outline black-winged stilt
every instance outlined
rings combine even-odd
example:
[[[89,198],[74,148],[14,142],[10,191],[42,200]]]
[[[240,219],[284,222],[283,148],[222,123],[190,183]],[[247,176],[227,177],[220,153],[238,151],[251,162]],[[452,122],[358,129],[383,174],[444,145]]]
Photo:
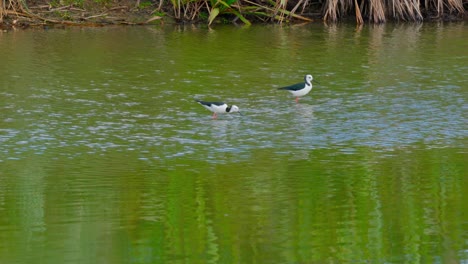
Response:
[[[296,97],[296,102],[298,102],[299,98],[307,94],[312,90],[312,86],[313,76],[309,74],[304,76],[304,82],[295,84],[289,86],[278,88],[280,90],[285,90],[289,91],[292,95]]]
[[[235,105],[229,105],[225,103],[221,102],[210,102],[206,101],[196,100],[197,102],[210,111],[213,112],[213,119],[217,119],[217,114],[238,112],[242,115],[239,110],[239,108]]]

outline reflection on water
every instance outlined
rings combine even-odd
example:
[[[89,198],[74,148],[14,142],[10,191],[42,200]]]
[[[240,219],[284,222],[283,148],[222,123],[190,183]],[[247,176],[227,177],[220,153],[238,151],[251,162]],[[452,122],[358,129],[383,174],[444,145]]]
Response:
[[[0,60],[7,66],[0,69],[0,242],[0,263],[149,263],[172,262],[210,263],[410,262],[453,263],[467,261],[466,215],[459,213],[466,211],[466,142],[468,127],[466,117],[466,29],[463,23],[447,25],[381,25],[357,29],[346,25],[275,26],[242,28],[223,27],[209,30],[201,28],[112,28],[9,32],[0,39]],[[293,97],[275,88],[294,82],[311,72],[320,83],[296,104]],[[210,113],[195,103],[194,98],[223,101],[239,106],[243,114],[221,115],[213,121]]]

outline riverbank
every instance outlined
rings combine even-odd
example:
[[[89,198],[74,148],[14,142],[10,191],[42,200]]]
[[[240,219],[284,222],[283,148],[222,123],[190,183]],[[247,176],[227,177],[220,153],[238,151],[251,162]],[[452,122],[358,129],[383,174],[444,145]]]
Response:
[[[378,0],[370,0],[366,2],[354,1],[354,6],[345,7],[347,2],[336,0],[328,0],[323,3],[299,0],[286,2],[282,1],[252,1],[248,0],[236,1],[201,1],[173,2],[129,1],[110,2],[106,0],[54,0],[50,1],[36,0],[23,2],[14,0],[10,0],[7,4],[0,4],[0,29],[4,30],[43,26],[95,26],[118,25],[136,25],[170,23],[204,23],[209,25],[213,23],[237,23],[241,24],[262,23],[286,23],[323,21],[332,23],[344,20],[354,20],[357,24],[370,23],[383,23],[389,21],[430,21],[439,20],[448,21],[467,20],[467,4],[463,5],[462,0],[452,0],[446,3],[441,0],[424,1],[428,6],[418,6],[412,5],[411,9],[403,5],[405,0],[401,0],[400,5],[386,6]]]
[[[0,24],[0,28],[6,30],[10,29],[46,26],[95,26],[118,25],[137,25],[163,22],[163,15],[154,13],[152,9],[148,8],[137,8],[126,5],[105,6],[88,8],[71,4],[67,5],[55,6],[45,3],[33,6],[27,9],[17,10],[8,10],[4,11],[3,18]],[[166,22],[169,19],[165,18]]]

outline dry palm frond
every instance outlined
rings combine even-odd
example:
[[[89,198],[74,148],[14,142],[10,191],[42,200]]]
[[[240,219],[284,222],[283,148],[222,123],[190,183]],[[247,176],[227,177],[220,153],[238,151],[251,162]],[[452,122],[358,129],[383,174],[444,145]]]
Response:
[[[447,3],[449,7],[449,9],[453,10],[461,14],[465,12],[463,5],[463,1],[461,0],[447,0]]]
[[[370,0],[369,17],[371,22],[376,23],[382,23],[386,22],[385,12],[385,8],[383,4],[380,0]]]
[[[353,4],[353,0],[340,0],[340,13],[341,15],[345,15],[349,13],[347,12],[352,9]]]
[[[398,20],[411,21],[419,21],[423,19],[422,14],[420,8],[420,4],[419,0],[390,0],[392,1],[388,4],[391,6],[387,7],[392,11],[388,14],[394,19]]]
[[[4,22],[3,21],[4,11],[5,10],[4,7],[4,0],[1,0],[0,3],[0,23]]]
[[[361,25],[364,21],[362,16],[361,9],[359,5],[357,0],[328,0],[325,4],[324,13],[324,20],[330,22],[334,22],[338,21],[339,17],[341,17],[352,13],[354,7],[354,11],[356,18],[356,23]]]
[[[444,0],[436,0],[437,4],[436,3],[437,8],[437,12],[438,16],[441,16],[443,13],[444,8],[443,1]]]
[[[355,10],[356,22],[358,25],[362,25],[364,21],[363,20],[361,13],[360,8],[358,4],[357,0],[354,0],[354,6]]]
[[[286,10],[287,8],[287,1],[289,0],[276,0],[276,2],[274,6],[274,16],[276,16],[280,10]],[[278,23],[282,23],[284,18],[284,12],[280,12],[278,21],[280,22]]]
[[[414,16],[413,17],[413,21],[421,21],[423,18],[420,8],[420,1],[418,0],[411,0],[411,5],[413,12]]]
[[[325,4],[325,9],[324,18],[322,18],[326,21],[333,22],[337,22],[338,20],[338,0],[327,0]]]
[[[272,17],[277,20],[281,23],[282,19],[284,19],[284,15],[287,15],[293,17],[293,18],[309,22],[313,20],[306,17],[292,13],[291,12],[284,9],[280,9],[276,10],[267,6],[261,5],[255,2],[248,0],[243,0],[243,2],[245,2],[253,6],[259,7],[259,9],[262,9],[267,11],[270,17]],[[275,16],[275,12],[279,12],[283,15],[282,16],[276,15]],[[273,5],[276,3],[272,1],[269,3]],[[260,12],[259,14],[257,9],[257,13],[260,15],[265,15],[261,13]]]
[[[301,4],[302,6],[303,4],[303,11],[305,6],[305,4],[309,1],[307,0],[302,0],[298,1],[296,5],[295,5],[293,9],[290,10],[291,14],[294,14]]]
[[[400,19],[404,19],[404,16],[401,15],[405,12],[403,10],[404,8],[401,0],[391,0],[391,8],[392,12],[391,13],[392,17],[399,20]]]

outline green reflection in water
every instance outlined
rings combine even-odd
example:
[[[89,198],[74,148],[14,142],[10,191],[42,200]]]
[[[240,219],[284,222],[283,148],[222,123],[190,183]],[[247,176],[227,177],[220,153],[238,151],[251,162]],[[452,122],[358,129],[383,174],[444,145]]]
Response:
[[[70,160],[59,159],[53,164],[38,166],[50,157],[27,158],[23,163],[32,165],[19,167],[18,160],[4,163],[9,173],[2,173],[2,187],[0,192],[2,199],[2,242],[0,248],[3,263],[24,263],[35,260],[39,263],[73,263],[96,262],[131,263],[179,262],[212,263],[241,262],[299,263],[348,262],[457,262],[465,258],[466,199],[465,156],[459,149],[412,150],[404,149],[384,156],[369,153],[363,150],[356,154],[341,154],[328,150],[310,152],[310,159],[294,160],[284,157],[275,163],[246,161],[215,165],[200,161],[177,159],[159,165],[138,161],[137,157],[116,155],[100,158],[92,156]],[[256,151],[255,160],[274,160],[278,158],[269,151]]]

